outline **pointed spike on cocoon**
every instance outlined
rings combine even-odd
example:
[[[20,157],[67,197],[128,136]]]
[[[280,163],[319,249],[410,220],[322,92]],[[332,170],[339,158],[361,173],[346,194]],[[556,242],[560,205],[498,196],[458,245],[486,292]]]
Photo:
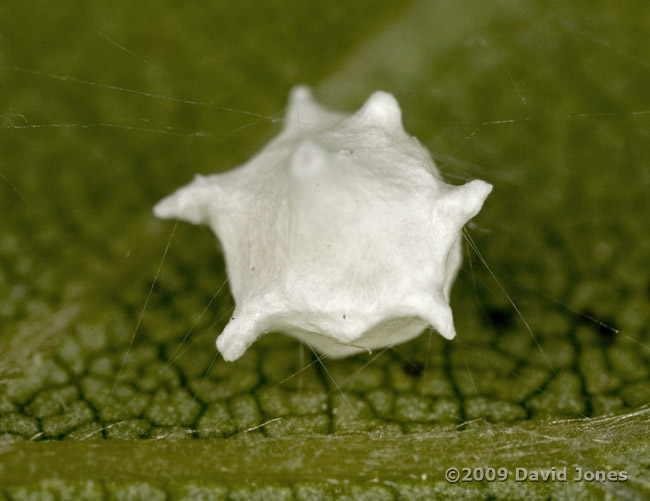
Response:
[[[327,171],[328,165],[331,155],[327,150],[313,141],[309,140],[303,140],[297,147],[290,159],[290,171],[295,178],[305,178],[314,176]]]
[[[154,215],[162,219],[179,219],[194,224],[206,224],[209,218],[208,209],[208,201],[215,198],[215,190],[219,191],[216,183],[210,183],[207,177],[196,175],[193,181],[187,185],[180,188],[170,195],[161,200],[154,206],[153,211]]]
[[[447,212],[456,216],[463,224],[476,215],[480,210],[485,200],[492,190],[492,185],[481,180],[473,180],[463,185],[452,187],[442,198],[442,206]]]
[[[259,336],[259,333],[256,327],[256,322],[254,318],[250,318],[242,314],[235,314],[216,341],[217,348],[226,361],[233,361],[241,357],[252,343],[256,341]]]
[[[453,339],[456,335],[451,308],[447,303],[441,300],[436,300],[424,313],[423,318],[428,321],[431,326],[445,338],[449,340]]]
[[[314,98],[311,89],[305,85],[297,85],[290,90],[289,102],[285,114],[285,131],[299,131],[303,129],[318,128],[334,120],[339,115],[322,107]]]
[[[181,214],[183,211],[182,206],[184,205],[182,199],[185,198],[180,195],[178,191],[161,200],[153,207],[153,212],[156,217],[163,219],[182,219]]]
[[[353,115],[352,119],[357,126],[377,126],[385,128],[387,130],[396,132],[403,130],[401,111],[399,104],[392,94],[382,91],[375,91],[367,100],[359,111]]]
[[[289,97],[289,102],[288,109],[290,110],[298,106],[305,106],[316,105],[313,96],[312,92],[309,86],[305,85],[296,85],[291,89]]]

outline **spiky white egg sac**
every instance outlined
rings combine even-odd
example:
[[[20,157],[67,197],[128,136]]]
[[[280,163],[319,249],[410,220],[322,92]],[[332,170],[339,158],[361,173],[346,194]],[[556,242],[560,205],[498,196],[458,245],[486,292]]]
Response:
[[[329,110],[315,102],[308,87],[298,86],[292,90],[282,132],[246,163],[234,170],[208,176],[196,176],[193,181],[159,202],[154,208],[155,216],[208,225],[222,244],[231,289],[236,306],[231,319],[217,340],[217,348],[227,361],[237,360],[262,334],[279,331],[297,338],[324,355],[336,358],[406,342],[431,326],[447,339],[456,336],[449,301],[450,291],[462,261],[461,231],[464,224],[478,213],[493,186],[477,179],[458,187],[444,183],[429,152],[402,127],[400,106],[392,95],[378,90],[353,116]]]

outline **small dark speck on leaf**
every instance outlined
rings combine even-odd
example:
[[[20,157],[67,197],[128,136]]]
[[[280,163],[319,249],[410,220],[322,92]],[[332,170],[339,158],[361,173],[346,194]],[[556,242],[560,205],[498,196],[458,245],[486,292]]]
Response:
[[[509,329],[513,327],[514,321],[514,315],[512,310],[503,308],[489,308],[486,312],[487,317],[490,324],[496,328],[505,329]]]
[[[403,365],[403,369],[406,374],[415,378],[419,377],[423,370],[423,366],[418,362],[408,362]]]
[[[618,333],[618,329],[611,320],[600,318],[596,314],[589,310],[584,310],[579,315],[580,323],[590,328],[601,341],[605,343],[610,343],[614,342]]]

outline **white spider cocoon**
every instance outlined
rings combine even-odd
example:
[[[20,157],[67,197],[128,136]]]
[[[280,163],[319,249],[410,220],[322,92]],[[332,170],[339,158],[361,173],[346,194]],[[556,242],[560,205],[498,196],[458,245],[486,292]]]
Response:
[[[356,114],[348,115],[327,110],[314,101],[308,88],[300,86],[292,90],[283,131],[247,163],[226,173],[198,177],[158,203],[154,209],[155,216],[209,225],[222,243],[229,280],[236,307],[231,319],[216,343],[225,360],[236,360],[263,334],[274,331],[291,335],[331,358],[402,343],[415,337],[430,325],[448,340],[456,336],[448,296],[462,260],[461,231],[464,224],[478,213],[493,186],[477,179],[459,187],[443,183],[429,152],[402,128],[400,107],[391,94],[376,91]]]

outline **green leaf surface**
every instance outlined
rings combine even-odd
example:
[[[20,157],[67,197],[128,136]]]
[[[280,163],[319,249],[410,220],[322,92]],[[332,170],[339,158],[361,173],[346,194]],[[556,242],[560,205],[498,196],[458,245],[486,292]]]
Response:
[[[650,46],[646,43],[650,12],[642,3],[461,1],[363,2],[123,2],[7,2],[0,4],[0,339],[0,499],[429,499],[642,498],[650,495],[650,149]],[[299,82],[313,86],[316,96],[330,107],[353,112],[374,89],[390,90],[402,105],[406,129],[431,150],[445,178],[456,185],[477,177],[495,185],[482,211],[467,228],[465,262],[451,296],[458,338],[448,342],[432,331],[407,344],[342,360],[323,359],[281,333],[265,336],[236,363],[223,362],[213,344],[233,309],[221,254],[208,230],[154,219],[152,204],[196,174],[228,170],[244,162],[280,129],[288,90]],[[507,481],[446,481],[446,469],[506,468]],[[568,471],[568,481],[517,481],[516,469]],[[626,473],[627,479],[574,481],[577,470]]]

